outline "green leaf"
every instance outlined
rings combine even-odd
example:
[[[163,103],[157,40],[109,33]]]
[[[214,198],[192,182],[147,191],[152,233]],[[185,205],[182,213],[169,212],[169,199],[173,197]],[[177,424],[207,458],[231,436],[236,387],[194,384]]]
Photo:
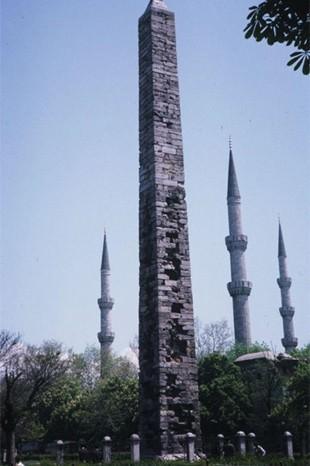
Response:
[[[249,39],[252,35],[254,30],[254,26],[253,26],[246,32],[245,37],[247,39]]]
[[[298,52],[294,52],[290,54],[290,57],[298,56],[302,54],[304,52],[296,51]]]
[[[310,59],[309,57],[305,57],[305,59],[302,71],[304,75],[308,75],[310,72]]]
[[[302,57],[296,64],[294,67],[295,72],[301,65],[304,60],[304,57]]]
[[[299,60],[300,56],[300,54],[297,56],[296,56],[290,60],[287,64],[287,66],[291,66],[292,65],[298,60]]]

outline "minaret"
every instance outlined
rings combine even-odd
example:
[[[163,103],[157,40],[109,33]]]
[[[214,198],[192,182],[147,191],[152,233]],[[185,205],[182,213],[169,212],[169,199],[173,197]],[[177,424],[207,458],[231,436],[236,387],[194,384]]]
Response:
[[[294,334],[294,330],[293,317],[295,312],[294,307],[291,306],[290,287],[291,287],[292,279],[288,276],[287,263],[287,258],[285,246],[280,221],[279,224],[278,253],[279,268],[280,278],[277,279],[277,282],[281,290],[281,303],[282,305],[279,310],[283,320],[283,325],[284,337],[281,341],[286,353],[290,353],[293,349],[297,347],[298,341]]]
[[[110,295],[110,268],[106,234],[105,232],[104,237],[101,270],[101,298],[98,299],[98,303],[101,313],[101,330],[98,334],[98,339],[100,344],[101,354],[101,377],[103,377],[106,363],[111,351],[111,346],[114,340],[114,333],[112,332],[111,313],[114,302]]]
[[[248,298],[251,292],[252,287],[252,283],[247,280],[246,266],[245,261],[245,253],[248,241],[247,236],[243,234],[242,230],[241,211],[241,198],[238,185],[233,156],[230,142],[228,185],[227,202],[228,206],[229,234],[226,238],[226,245],[230,254],[231,272],[231,282],[227,285],[229,293],[233,300],[234,327],[235,335],[235,342],[248,346],[251,344],[251,340],[250,323]]]
[[[200,434],[197,362],[195,355],[195,343],[188,232],[187,209],[185,197],[183,153],[175,30],[175,17],[162,0],[152,0],[139,21],[139,124],[140,146],[139,233],[140,273],[139,322],[140,402],[140,431],[143,456],[155,457],[184,456],[184,436],[189,432],[196,434],[196,447],[200,447]]]

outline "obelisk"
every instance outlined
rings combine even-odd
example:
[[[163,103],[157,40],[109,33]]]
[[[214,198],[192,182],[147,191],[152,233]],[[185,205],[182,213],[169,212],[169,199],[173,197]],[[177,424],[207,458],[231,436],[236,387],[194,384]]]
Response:
[[[183,153],[178,76],[176,51],[175,18],[162,0],[152,0],[139,21],[139,79],[140,173],[139,214],[140,271],[139,330],[140,390],[140,431],[143,456],[165,457],[184,453],[184,435],[189,432],[196,434],[198,449],[200,442],[200,432],[198,398],[197,367],[195,352],[193,309],[189,250],[187,208],[185,199]]]

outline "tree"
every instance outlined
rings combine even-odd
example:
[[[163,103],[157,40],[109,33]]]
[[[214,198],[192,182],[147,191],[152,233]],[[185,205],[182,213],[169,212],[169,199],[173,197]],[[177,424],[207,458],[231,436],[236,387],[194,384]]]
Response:
[[[100,444],[104,435],[112,436],[114,444],[124,447],[124,445],[128,440],[131,434],[136,433],[138,426],[138,381],[136,377],[126,377],[112,376],[106,379],[100,380],[90,395],[87,402],[82,428],[83,432],[83,437],[93,444]]]
[[[202,430],[205,435],[214,437],[220,433],[226,436],[232,436],[239,430],[245,428],[249,404],[247,391],[241,375],[241,370],[224,355],[214,353],[201,358],[199,362],[199,388],[200,394]]]
[[[87,346],[83,353],[76,354],[72,352],[71,356],[70,373],[79,380],[83,388],[90,390],[94,388],[100,379],[100,367],[101,363],[100,356],[100,349],[96,346]],[[129,377],[137,377],[138,373],[138,369],[128,358],[112,354],[105,358],[104,378],[108,378],[113,375],[126,378]]]
[[[226,355],[229,360],[233,362],[240,356],[251,353],[262,352],[270,351],[270,349],[268,345],[264,342],[260,343],[258,342],[254,342],[249,346],[240,343],[236,343],[229,348],[226,352]]]
[[[257,6],[253,6],[249,8],[250,12],[247,17],[249,21],[244,30],[246,39],[253,37],[258,41],[266,40],[269,45],[276,43],[282,43],[288,46],[293,45],[296,50],[290,54],[290,59],[287,64],[289,66],[294,66],[294,70],[299,69],[302,65],[302,72],[308,76],[310,69],[310,37],[309,33],[310,17],[309,0],[265,0]]]
[[[284,428],[293,432],[297,443],[299,443],[303,454],[310,452],[310,363],[310,344],[303,348],[294,350],[293,356],[299,358],[299,363],[295,371],[288,381],[282,402],[273,410],[273,419]]]
[[[71,356],[70,372],[74,377],[78,379],[82,387],[89,389],[91,389],[95,386],[98,381],[100,377],[100,366],[101,362],[100,355],[100,350],[98,346],[92,345],[93,346],[88,345],[85,349],[83,353],[72,353]]]
[[[22,422],[32,411],[38,398],[41,393],[58,379],[67,370],[67,361],[63,356],[61,345],[54,342],[45,342],[39,347],[28,345],[22,345],[19,337],[14,345],[12,344],[7,352],[3,365],[1,367],[1,425],[6,437],[6,442],[8,453],[8,460],[9,464],[15,464],[15,437],[16,429]],[[14,336],[11,334],[11,341],[14,341]]]
[[[80,426],[85,415],[87,400],[90,395],[90,391],[84,388],[78,379],[69,374],[66,374],[44,391],[37,401],[36,406],[33,413],[44,430],[44,441],[53,441],[60,438],[63,440],[77,440],[81,437],[80,430]]]
[[[224,353],[231,347],[232,343],[232,333],[227,321],[223,320],[215,322],[202,326],[201,322],[197,318],[195,322],[196,332],[196,350],[198,359],[209,354],[217,352],[220,353]]]
[[[8,360],[12,355],[15,351],[16,352],[21,341],[21,338],[19,334],[10,333],[9,331],[5,330],[1,330],[0,333],[0,370],[3,370],[8,362]]]
[[[111,355],[107,361],[106,374],[104,378],[100,379],[100,354],[98,348],[88,346],[83,353],[79,354],[70,353],[69,361],[70,367],[64,376],[41,394],[32,412],[32,417],[38,421],[36,427],[41,426],[44,433],[44,441],[50,441],[59,439],[66,440],[78,440],[83,439],[98,445],[108,430],[112,430],[107,423],[108,418],[113,419],[118,416],[128,419],[127,413],[132,409],[132,399],[136,404],[136,398],[129,398],[125,387],[137,384],[137,368],[125,358]],[[116,389],[108,390],[112,380],[121,380],[122,384]],[[116,428],[112,428],[115,435],[120,435]],[[105,402],[103,402],[102,395],[104,391]],[[137,392],[134,387],[133,393]],[[111,412],[112,406],[115,411]]]
[[[249,401],[249,407],[247,415],[247,428],[252,430],[268,449],[274,448],[275,444],[274,435],[279,439],[283,435],[279,430],[280,426],[275,423],[272,414],[275,409],[282,401],[285,392],[285,388],[287,381],[280,368],[277,361],[266,359],[253,360],[247,365],[241,368],[242,381],[246,387]]]

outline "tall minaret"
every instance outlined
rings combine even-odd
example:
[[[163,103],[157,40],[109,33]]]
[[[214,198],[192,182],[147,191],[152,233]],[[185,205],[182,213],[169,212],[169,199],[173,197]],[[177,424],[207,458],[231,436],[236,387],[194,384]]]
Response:
[[[200,429],[197,361],[195,355],[195,345],[187,212],[185,196],[183,151],[176,49],[175,18],[163,0],[151,0],[139,21],[139,83],[140,187],[139,196],[140,218],[139,224],[140,280],[139,315],[140,409],[140,430],[142,455],[154,457],[184,456],[184,436],[189,432],[196,434],[196,447],[200,447]]]
[[[285,349],[286,353],[290,353],[293,349],[297,347],[298,341],[294,335],[294,331],[293,318],[295,312],[294,307],[291,306],[290,287],[291,287],[292,279],[288,276],[287,263],[287,258],[285,246],[280,221],[279,224],[278,253],[279,268],[280,278],[277,279],[277,282],[281,290],[281,303],[282,305],[279,310],[283,320],[283,324],[284,338],[282,338],[282,344]]]
[[[101,313],[101,330],[98,334],[98,339],[100,343],[101,351],[101,375],[103,378],[105,365],[110,354],[111,350],[111,346],[114,340],[114,334],[112,331],[111,312],[114,302],[110,295],[110,268],[106,234],[105,232],[104,237],[101,270],[101,298],[98,299],[98,303]]]
[[[245,252],[247,248],[247,236],[242,233],[241,208],[241,200],[234,163],[232,151],[230,142],[229,167],[227,201],[228,207],[229,229],[229,236],[226,237],[226,244],[227,248],[230,253],[231,273],[231,282],[227,285],[229,293],[233,300],[234,325],[235,337],[236,343],[240,343],[249,346],[251,343],[250,323],[248,298],[251,292],[252,287],[252,283],[247,280],[245,260]]]

